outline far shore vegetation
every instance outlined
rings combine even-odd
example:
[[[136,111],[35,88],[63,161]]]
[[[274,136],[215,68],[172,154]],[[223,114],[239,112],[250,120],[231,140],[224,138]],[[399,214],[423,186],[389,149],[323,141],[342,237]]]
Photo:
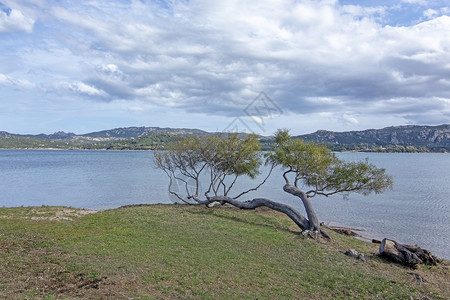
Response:
[[[255,211],[241,211],[229,206],[210,208],[203,206],[175,205],[143,205],[95,212],[62,207],[34,207],[0,208],[0,299],[236,299],[450,299],[450,280],[448,260],[434,266],[420,265],[415,271],[387,261],[377,256],[378,245],[366,242],[329,230],[332,239],[317,241],[302,235],[298,227],[284,214],[260,207]],[[350,248],[366,255],[366,261],[343,254]]]
[[[171,133],[157,133],[136,137],[116,139],[84,137],[78,136],[66,139],[54,139],[16,136],[0,136],[0,149],[56,149],[87,150],[161,150],[166,149],[172,144],[182,139],[185,136]],[[441,152],[448,152],[450,148],[442,147],[433,147],[409,145],[407,146],[392,144],[382,145],[375,143],[356,143],[338,144],[334,143],[328,144],[324,143],[331,151],[340,152],[366,152],[389,153],[418,153]],[[264,137],[260,139],[261,146],[263,151],[267,151],[273,149],[275,143],[273,139]]]

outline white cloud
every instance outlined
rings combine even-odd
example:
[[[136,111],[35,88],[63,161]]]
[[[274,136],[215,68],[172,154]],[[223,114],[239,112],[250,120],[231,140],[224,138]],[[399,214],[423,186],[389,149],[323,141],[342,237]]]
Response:
[[[358,119],[354,116],[353,115],[343,114],[341,118],[342,118],[343,123],[346,125],[355,126],[353,125],[358,125],[359,123]]]
[[[107,95],[104,91],[88,85],[82,82],[75,82],[68,85],[69,89],[70,89],[75,92],[86,94],[90,96],[107,96]]]
[[[413,4],[423,5],[427,5],[427,0],[401,0],[402,3]]]
[[[0,33],[3,33],[19,31],[24,31],[30,33],[32,32],[34,23],[35,21],[31,18],[24,15],[21,11],[14,9],[8,9],[5,11],[0,9]]]
[[[439,14],[436,10],[432,9],[428,9],[426,10],[425,10],[423,14],[426,18],[430,19],[434,17]]]
[[[34,88],[35,86],[34,84],[25,79],[19,79],[0,73],[0,84],[6,86],[11,87],[15,89],[22,90],[26,90]]]

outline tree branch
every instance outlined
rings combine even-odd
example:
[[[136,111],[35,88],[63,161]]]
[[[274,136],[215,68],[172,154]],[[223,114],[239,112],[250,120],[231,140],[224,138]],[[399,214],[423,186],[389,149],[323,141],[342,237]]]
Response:
[[[309,230],[310,226],[309,221],[304,217],[295,209],[287,205],[283,204],[264,198],[256,198],[248,201],[242,202],[229,197],[221,196],[215,196],[208,199],[211,203],[216,201],[229,204],[241,209],[246,209],[248,210],[255,209],[258,207],[264,206],[283,213],[287,215],[293,222],[299,226],[302,231]]]
[[[294,171],[292,169],[291,167],[290,169],[286,171],[283,173],[283,177],[285,181],[286,184],[290,184],[288,177],[287,179],[287,174]]]
[[[272,172],[275,167],[275,163],[274,165],[273,163],[270,169],[270,170],[267,175],[261,183],[255,187],[241,193],[233,199],[237,199],[243,195],[248,193],[252,191],[255,191],[265,183],[270,176]]]
[[[191,205],[193,204],[188,201],[187,201],[177,193],[173,191],[172,190],[171,188],[173,183],[173,179],[168,172],[164,168],[163,170],[167,175],[169,178],[168,192],[173,195],[177,197],[178,199],[187,204]]]

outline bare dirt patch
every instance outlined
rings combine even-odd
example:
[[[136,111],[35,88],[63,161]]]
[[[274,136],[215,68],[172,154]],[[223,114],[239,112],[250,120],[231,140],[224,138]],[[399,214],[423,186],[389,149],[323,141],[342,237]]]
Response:
[[[82,210],[66,208],[63,208],[63,209],[55,211],[54,215],[50,216],[45,215],[41,216],[34,216],[30,217],[30,219],[35,220],[50,220],[55,221],[68,220],[70,221],[74,219],[74,218],[78,218],[87,215],[96,213],[99,211],[91,210]],[[34,213],[39,214],[39,211]],[[42,213],[45,214],[45,212]]]
[[[88,215],[97,213],[97,210],[91,210],[77,209],[65,207],[29,207],[19,212],[18,214],[14,208],[8,214],[0,215],[0,218],[7,219],[27,219],[39,221],[41,220],[56,221],[71,221],[78,218]]]

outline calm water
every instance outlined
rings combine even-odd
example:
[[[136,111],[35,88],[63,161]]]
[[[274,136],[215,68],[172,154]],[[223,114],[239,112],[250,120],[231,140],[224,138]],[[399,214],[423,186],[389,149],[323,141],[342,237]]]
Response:
[[[91,209],[108,209],[130,204],[153,203],[172,203],[176,200],[167,194],[167,176],[161,171],[153,168],[153,152],[141,151],[75,151],[19,150],[0,150],[0,206],[23,206],[60,205]],[[395,188],[379,195],[362,196],[353,194],[346,200],[339,196],[327,198],[315,197],[313,203],[320,220],[332,224],[338,224],[365,229],[368,236],[380,238],[387,237],[406,243],[416,243],[440,256],[450,260],[450,154],[386,154],[364,153],[340,153],[340,157],[346,160],[359,160],[368,157],[371,162],[386,169],[394,178]],[[245,198],[261,196],[289,204],[302,211],[302,207],[294,197],[283,192],[281,172],[277,171],[261,189]],[[241,184],[241,188],[249,186],[253,182],[246,180]]]

